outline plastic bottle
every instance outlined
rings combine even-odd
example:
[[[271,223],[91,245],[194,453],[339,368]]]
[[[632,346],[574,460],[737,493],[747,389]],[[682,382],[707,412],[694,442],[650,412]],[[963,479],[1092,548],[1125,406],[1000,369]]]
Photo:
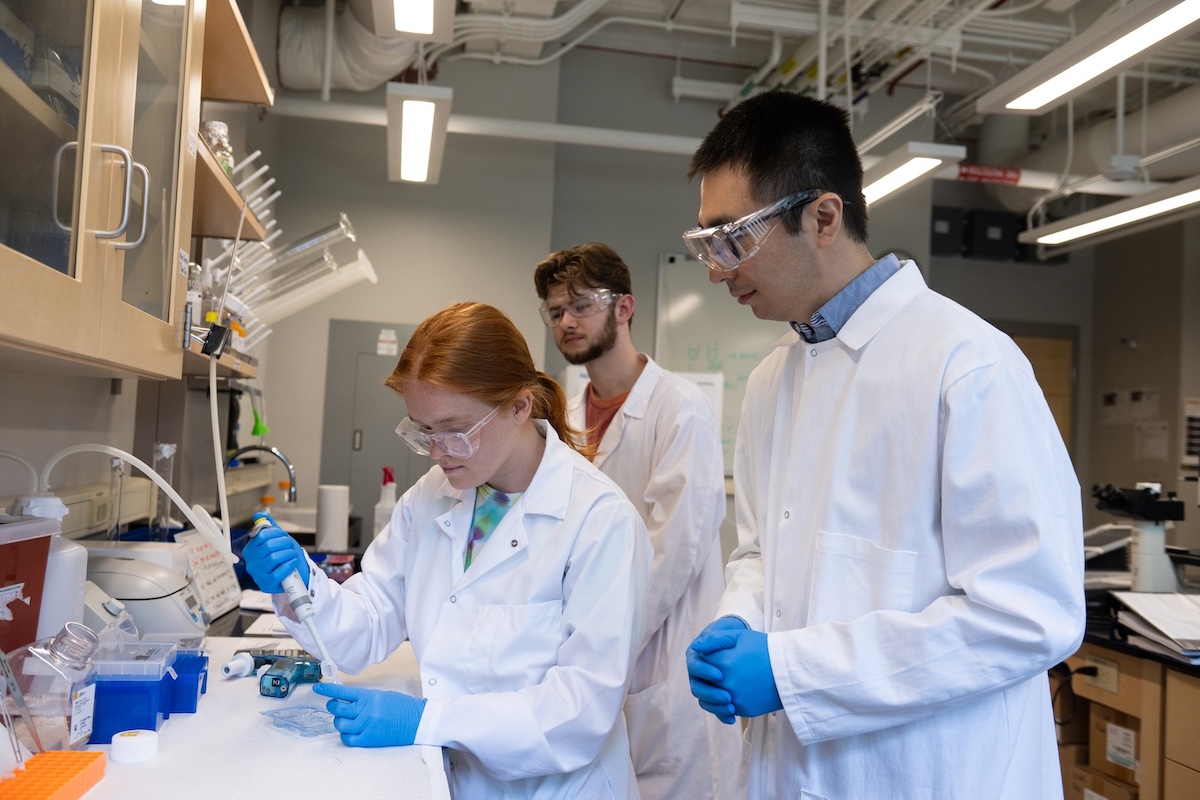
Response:
[[[95,697],[96,669],[91,659],[99,644],[98,636],[83,623],[69,622],[55,636],[28,644],[7,655],[16,681],[33,721],[33,725],[43,750],[83,749],[91,736]],[[14,720],[18,738],[32,752],[38,752],[33,746],[33,739],[13,698],[9,696],[5,701]]]
[[[82,622],[84,618],[86,577],[88,552],[87,548],[56,533],[51,538],[36,636],[37,640],[46,639],[61,631],[67,622]]]
[[[390,520],[397,501],[393,467],[384,466],[383,471],[383,479],[380,498],[379,502],[375,505],[374,518],[374,532],[376,536]]]

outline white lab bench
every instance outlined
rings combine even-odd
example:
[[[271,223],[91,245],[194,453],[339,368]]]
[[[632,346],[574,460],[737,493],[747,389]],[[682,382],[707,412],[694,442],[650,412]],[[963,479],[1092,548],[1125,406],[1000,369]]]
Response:
[[[268,646],[297,647],[294,641],[253,637],[209,637],[206,644],[210,661],[207,688],[194,714],[173,714],[159,727],[159,755],[142,763],[117,763],[107,759],[104,779],[85,795],[83,800],[157,800],[168,795],[174,800],[287,796],[325,797],[402,798],[406,800],[450,800],[441,748],[424,746],[377,748],[353,748],[343,745],[336,733],[305,738],[274,727],[271,719],[259,713],[292,705],[323,705],[326,699],[313,693],[311,684],[302,684],[285,700],[260,696],[256,677],[224,678],[219,668],[238,650]],[[407,643],[388,659],[356,676],[342,675],[346,684],[419,693],[418,668],[411,648]],[[110,751],[110,745],[91,745],[88,749]]]

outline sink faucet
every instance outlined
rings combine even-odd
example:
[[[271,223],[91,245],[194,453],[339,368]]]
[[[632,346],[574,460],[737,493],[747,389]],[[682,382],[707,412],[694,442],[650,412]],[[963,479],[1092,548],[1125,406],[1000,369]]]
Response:
[[[297,498],[294,466],[290,461],[278,448],[259,445],[250,445],[237,450],[226,458],[223,469],[227,470],[232,462],[244,453],[255,451],[272,454],[281,461],[286,469],[289,477],[289,486],[287,498],[288,503],[296,503]]]

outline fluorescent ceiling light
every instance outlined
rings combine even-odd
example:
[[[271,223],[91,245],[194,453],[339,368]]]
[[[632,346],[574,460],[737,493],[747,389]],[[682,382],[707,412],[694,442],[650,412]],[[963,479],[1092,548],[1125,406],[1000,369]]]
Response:
[[[1072,97],[1095,86],[1120,71],[1131,68],[1133,60],[1143,60],[1153,52],[1192,32],[1200,21],[1200,0],[1138,0],[1104,17],[1077,37],[981,97],[976,104],[978,113],[1043,113]]]
[[[455,11],[455,0],[348,0],[351,9],[357,19],[377,36],[443,43],[452,43]]]
[[[1137,223],[1146,223],[1141,229],[1169,223],[1183,217],[1200,213],[1200,175],[1149,192],[1125,198],[1068,218],[1022,232],[1017,236],[1021,243],[1057,246],[1085,237],[1093,236]]]
[[[904,188],[909,187],[938,168],[953,165],[966,157],[966,148],[962,146],[915,142],[909,142],[879,161],[865,171],[863,192],[868,206]]]
[[[389,179],[394,181],[438,183],[452,98],[451,88],[389,81],[387,90],[388,164]]]

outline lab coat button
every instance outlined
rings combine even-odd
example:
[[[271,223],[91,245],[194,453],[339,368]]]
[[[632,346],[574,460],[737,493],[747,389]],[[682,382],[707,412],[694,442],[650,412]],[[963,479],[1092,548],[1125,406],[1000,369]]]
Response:
[[[452,595],[450,598],[450,602],[452,603],[456,603],[456,596]]]
[[[510,543],[513,548],[514,546],[514,548],[518,546],[518,541],[517,539],[513,539]]]
[[[431,686],[435,686],[437,682],[435,678],[430,678],[427,683]]]
[[[785,511],[783,515],[784,519],[786,519],[790,518],[790,511]]]
[[[781,610],[779,610],[777,609],[775,613],[776,618],[780,618],[781,616]]]
[[[810,350],[810,356],[811,356],[815,357],[817,354],[817,350],[814,348]]]

